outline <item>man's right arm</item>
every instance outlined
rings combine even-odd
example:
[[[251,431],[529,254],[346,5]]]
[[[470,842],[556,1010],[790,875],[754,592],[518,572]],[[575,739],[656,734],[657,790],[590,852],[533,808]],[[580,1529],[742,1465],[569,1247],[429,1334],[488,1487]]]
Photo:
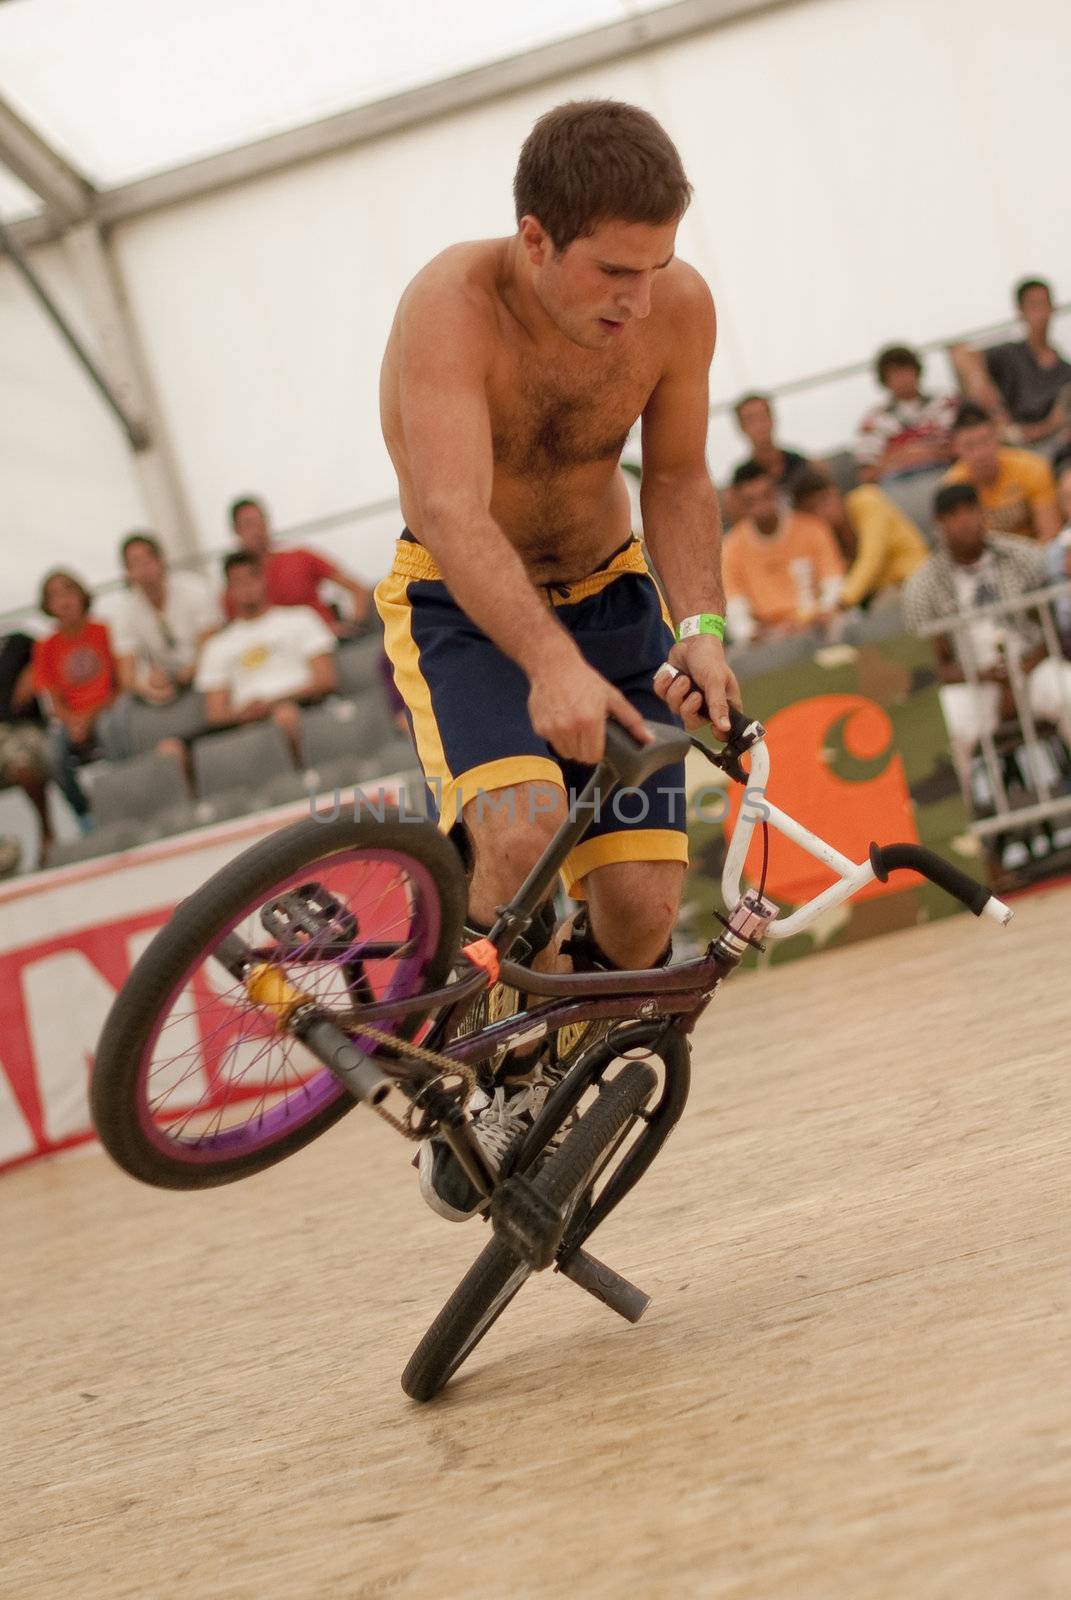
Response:
[[[399,396],[414,532],[435,558],[454,601],[498,647],[524,671],[532,687],[529,706],[534,728],[563,756],[593,764],[602,758],[606,714],[612,714],[640,739],[647,738],[644,721],[619,692],[589,666],[531,582],[520,557],[491,513],[494,467],[487,383],[495,336],[490,309],[481,306],[474,292],[418,280],[409,290],[400,314],[398,357]]]
[[[548,653],[572,651],[571,642],[533,587],[518,554],[490,512],[493,481],[492,437],[486,387],[493,335],[483,308],[464,294],[417,282],[409,291],[401,314],[398,379],[401,416],[418,537],[435,557],[453,598],[472,620],[530,677]]]

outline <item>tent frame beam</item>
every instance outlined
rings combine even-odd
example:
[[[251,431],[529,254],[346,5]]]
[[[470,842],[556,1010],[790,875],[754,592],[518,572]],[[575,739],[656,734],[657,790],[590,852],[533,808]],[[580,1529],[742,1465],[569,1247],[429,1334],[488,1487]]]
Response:
[[[456,75],[98,193],[93,201],[93,215],[106,229],[168,207],[218,192],[231,186],[284,171],[311,160],[350,149],[508,95],[622,59],[762,13],[796,3],[800,0],[678,0],[672,4]],[[55,225],[48,217],[27,219],[15,226],[20,242],[28,246],[57,236]],[[0,142],[0,160],[6,159]]]

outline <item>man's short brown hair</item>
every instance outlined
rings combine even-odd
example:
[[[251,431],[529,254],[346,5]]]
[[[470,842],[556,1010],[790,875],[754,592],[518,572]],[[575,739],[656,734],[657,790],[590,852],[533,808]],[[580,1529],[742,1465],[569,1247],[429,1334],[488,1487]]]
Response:
[[[660,225],[678,220],[687,208],[692,192],[675,145],[655,118],[635,106],[611,100],[568,101],[538,119],[521,150],[513,184],[517,221],[530,214],[538,219],[560,253],[578,237],[590,235],[601,221],[615,220]]]

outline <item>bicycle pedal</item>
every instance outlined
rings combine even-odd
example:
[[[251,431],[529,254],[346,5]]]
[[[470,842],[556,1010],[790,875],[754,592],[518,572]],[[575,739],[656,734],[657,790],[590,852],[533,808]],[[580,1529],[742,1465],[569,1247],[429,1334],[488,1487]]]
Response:
[[[582,1249],[578,1249],[558,1263],[556,1270],[631,1323],[637,1322],[650,1304],[650,1297],[630,1282]]]
[[[503,1242],[535,1270],[543,1270],[552,1264],[564,1227],[564,1220],[560,1212],[523,1175],[515,1175],[496,1188],[490,1203],[490,1214],[495,1233]]]

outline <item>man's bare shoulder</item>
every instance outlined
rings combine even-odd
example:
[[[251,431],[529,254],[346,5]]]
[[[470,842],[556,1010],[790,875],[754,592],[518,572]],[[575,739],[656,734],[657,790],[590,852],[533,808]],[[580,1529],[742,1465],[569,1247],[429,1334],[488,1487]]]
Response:
[[[489,327],[494,317],[504,240],[486,240],[456,244],[439,253],[416,274],[404,290],[398,309],[399,317],[405,319],[444,315],[478,321],[485,318]]]
[[[716,316],[713,298],[708,285],[700,272],[684,260],[676,257],[660,278],[661,319],[668,365],[694,364],[709,365],[716,339]]]

